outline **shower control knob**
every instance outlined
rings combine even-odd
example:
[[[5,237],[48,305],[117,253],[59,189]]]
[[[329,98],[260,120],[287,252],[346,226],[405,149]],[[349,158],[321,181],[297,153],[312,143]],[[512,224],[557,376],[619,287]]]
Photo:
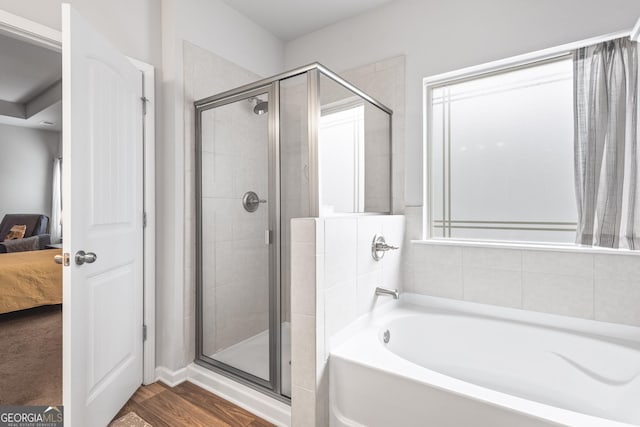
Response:
[[[371,248],[373,260],[377,261],[381,260],[384,256],[385,252],[392,250],[396,250],[400,248],[398,247],[387,244],[385,238],[382,236],[375,235],[373,239]]]
[[[248,191],[243,195],[242,202],[243,206],[246,211],[251,213],[256,211],[261,203],[267,203],[267,201],[259,198],[259,196],[253,191]]]

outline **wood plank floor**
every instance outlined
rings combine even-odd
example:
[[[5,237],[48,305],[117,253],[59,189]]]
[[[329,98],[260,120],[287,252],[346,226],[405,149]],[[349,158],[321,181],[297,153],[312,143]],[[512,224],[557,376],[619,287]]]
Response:
[[[154,427],[200,426],[205,427],[264,427],[273,425],[261,419],[247,411],[189,382],[185,382],[175,387],[169,387],[160,382],[156,382],[147,386],[141,386],[113,420],[117,419],[132,411]]]

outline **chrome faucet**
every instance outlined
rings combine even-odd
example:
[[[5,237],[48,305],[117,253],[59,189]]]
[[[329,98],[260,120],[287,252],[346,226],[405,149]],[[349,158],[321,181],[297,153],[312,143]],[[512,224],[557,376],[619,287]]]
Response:
[[[375,235],[373,239],[372,244],[371,250],[372,252],[372,256],[375,261],[379,261],[383,258],[385,253],[390,250],[396,250],[400,247],[390,245],[386,243],[386,241],[384,237],[380,235]]]
[[[398,290],[397,289],[393,289],[393,290],[380,287],[376,287],[375,292],[376,296],[382,296],[387,295],[392,296],[395,300],[399,299],[400,294]]]

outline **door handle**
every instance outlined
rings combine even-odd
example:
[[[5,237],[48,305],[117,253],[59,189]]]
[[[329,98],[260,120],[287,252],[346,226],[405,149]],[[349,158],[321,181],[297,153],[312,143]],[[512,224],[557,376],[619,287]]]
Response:
[[[69,258],[69,254],[67,253],[66,253],[59,255],[55,255],[54,258],[55,263],[60,264],[65,266],[69,266],[70,265]]]
[[[92,263],[96,261],[97,260],[97,256],[95,253],[91,252],[85,253],[86,252],[81,250],[77,252],[76,251],[75,260],[76,264],[78,265],[82,265],[86,263]]]

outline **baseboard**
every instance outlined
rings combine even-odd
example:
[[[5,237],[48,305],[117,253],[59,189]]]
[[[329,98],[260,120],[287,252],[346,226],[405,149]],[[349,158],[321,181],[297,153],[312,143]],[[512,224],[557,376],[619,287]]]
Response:
[[[173,371],[165,367],[157,367],[155,371],[156,379],[171,387],[173,387],[187,380],[188,376],[188,370],[186,367],[175,371]]]
[[[270,397],[253,389],[193,363],[184,368],[174,371],[164,367],[156,367],[156,379],[167,385],[173,387],[185,381],[191,382],[243,408],[261,418],[278,426],[287,427],[291,426],[291,406]]]

